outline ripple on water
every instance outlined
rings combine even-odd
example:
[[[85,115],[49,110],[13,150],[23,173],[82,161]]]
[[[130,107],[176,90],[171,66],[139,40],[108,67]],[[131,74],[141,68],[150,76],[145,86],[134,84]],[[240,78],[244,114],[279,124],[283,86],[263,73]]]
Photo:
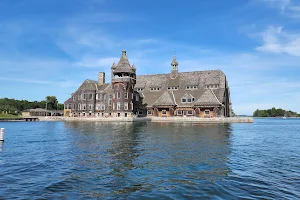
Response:
[[[3,183],[0,188],[0,199],[133,199],[295,199],[300,198],[299,190],[300,180],[299,148],[300,138],[300,120],[256,120],[254,124],[206,124],[184,123],[116,123],[80,122],[24,123],[0,123],[8,132],[5,143],[0,144],[0,182]]]

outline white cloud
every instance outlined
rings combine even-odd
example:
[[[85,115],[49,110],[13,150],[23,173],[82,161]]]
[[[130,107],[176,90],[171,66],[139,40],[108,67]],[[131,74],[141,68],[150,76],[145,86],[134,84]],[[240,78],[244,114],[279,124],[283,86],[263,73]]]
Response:
[[[299,1],[295,0],[264,0],[262,1],[267,3],[273,8],[279,9],[281,14],[287,17],[296,19],[300,19],[300,6]]]
[[[293,34],[288,32],[284,30],[282,26],[274,27],[275,26],[271,26],[261,33],[261,36],[264,44],[256,48],[258,51],[274,53],[284,53],[289,54],[295,56],[300,56],[300,33],[295,33]]]
[[[77,63],[76,64],[76,65],[86,67],[108,67],[112,66],[113,62],[118,63],[119,59],[120,58],[116,57],[97,59],[93,57],[91,59],[91,57],[89,58],[87,57],[85,58],[81,61]]]

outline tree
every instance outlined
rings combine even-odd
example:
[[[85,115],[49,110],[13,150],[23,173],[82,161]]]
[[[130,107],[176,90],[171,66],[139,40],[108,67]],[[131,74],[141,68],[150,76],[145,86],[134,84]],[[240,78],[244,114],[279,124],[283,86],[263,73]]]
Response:
[[[53,110],[58,109],[58,102],[56,97],[54,96],[47,96],[46,99],[46,106],[48,110]]]

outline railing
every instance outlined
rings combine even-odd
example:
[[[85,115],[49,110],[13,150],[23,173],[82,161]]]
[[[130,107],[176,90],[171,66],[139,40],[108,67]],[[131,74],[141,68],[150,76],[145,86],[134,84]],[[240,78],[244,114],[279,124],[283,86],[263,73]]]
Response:
[[[112,77],[112,82],[128,82],[133,78],[129,77],[114,77],[113,79]]]

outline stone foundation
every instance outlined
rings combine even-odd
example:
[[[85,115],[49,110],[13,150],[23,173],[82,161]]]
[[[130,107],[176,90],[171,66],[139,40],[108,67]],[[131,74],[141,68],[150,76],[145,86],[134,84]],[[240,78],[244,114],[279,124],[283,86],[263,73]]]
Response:
[[[107,117],[109,118],[101,117],[39,117],[39,121],[97,121],[101,122],[102,121],[109,121],[113,122],[118,121],[132,122],[139,121],[160,122],[189,122],[208,123],[253,123],[253,118],[249,117],[241,117],[219,118],[210,118],[188,117]]]

